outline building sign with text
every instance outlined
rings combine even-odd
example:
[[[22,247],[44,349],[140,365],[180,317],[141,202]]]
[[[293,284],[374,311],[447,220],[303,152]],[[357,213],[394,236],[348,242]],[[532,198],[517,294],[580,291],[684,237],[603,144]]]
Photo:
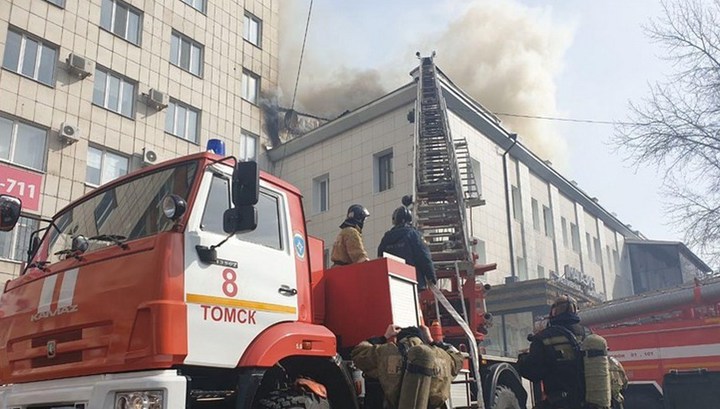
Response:
[[[40,211],[40,197],[43,179],[43,175],[38,173],[12,166],[4,163],[0,163],[0,194],[8,194],[20,198],[22,201],[23,210],[36,211]]]

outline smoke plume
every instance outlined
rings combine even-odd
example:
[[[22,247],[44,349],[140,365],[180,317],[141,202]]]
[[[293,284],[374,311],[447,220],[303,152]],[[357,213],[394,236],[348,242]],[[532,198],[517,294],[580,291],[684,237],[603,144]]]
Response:
[[[395,60],[366,58],[358,69],[357,61],[349,61],[347,49],[353,45],[334,44],[347,41],[336,25],[323,36],[312,37],[313,32],[325,32],[324,22],[334,19],[331,11],[319,16],[314,9],[295,104],[296,110],[331,118],[369,102],[410,81],[408,74],[418,63],[414,56],[418,50],[424,55],[437,51],[436,64],[454,83],[491,111],[501,113],[550,116],[557,115],[555,77],[560,74],[564,54],[571,41],[571,28],[556,25],[547,10],[525,6],[514,0],[473,0],[465,2],[448,2],[420,2],[429,6],[409,5],[402,22],[385,20],[390,13],[377,10],[378,19],[369,27],[348,24],[347,30],[386,30],[385,42],[372,45],[378,54],[386,55],[389,48],[398,56]],[[280,9],[280,103],[288,108],[292,102],[308,5],[303,1],[282,2]],[[518,134],[522,142],[543,159],[549,159],[562,168],[566,162],[567,146],[552,122],[503,116],[499,116],[506,128]],[[363,48],[355,44],[359,54]],[[377,7],[382,3],[372,2]]]

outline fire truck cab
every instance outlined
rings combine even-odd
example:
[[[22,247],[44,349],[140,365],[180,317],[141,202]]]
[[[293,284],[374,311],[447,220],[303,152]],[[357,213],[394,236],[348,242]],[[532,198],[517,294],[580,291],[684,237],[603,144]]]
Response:
[[[350,376],[337,355],[335,334],[313,321],[308,243],[299,190],[265,173],[259,178],[256,163],[241,164],[235,171],[232,162],[211,153],[199,153],[136,172],[99,188],[59,212],[45,230],[42,239],[33,239],[32,256],[24,274],[6,284],[0,302],[0,381],[0,408],[221,408],[252,407],[258,398],[289,399],[270,395],[303,375],[323,384],[338,407],[358,407]]]

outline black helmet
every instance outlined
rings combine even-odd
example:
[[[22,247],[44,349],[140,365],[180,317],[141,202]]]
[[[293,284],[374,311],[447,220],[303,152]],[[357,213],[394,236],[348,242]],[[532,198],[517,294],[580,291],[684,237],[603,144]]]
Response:
[[[551,307],[550,311],[549,318],[553,318],[563,313],[569,312],[570,313],[577,313],[578,309],[576,300],[572,297],[568,295],[562,295],[555,300]]]
[[[425,341],[422,333],[419,327],[406,327],[401,329],[399,333],[396,335],[396,339],[398,342],[408,337],[416,337],[424,341]]]
[[[359,204],[353,204],[348,208],[347,215],[347,219],[356,221],[360,222],[364,222],[364,221],[370,214],[368,210],[363,206]]]
[[[393,213],[392,218],[393,225],[397,226],[401,226],[412,222],[412,215],[406,206],[401,206],[396,209]]]

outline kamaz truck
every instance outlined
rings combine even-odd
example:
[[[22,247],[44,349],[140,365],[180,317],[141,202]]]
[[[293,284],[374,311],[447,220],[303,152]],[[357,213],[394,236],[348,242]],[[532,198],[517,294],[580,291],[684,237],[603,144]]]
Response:
[[[307,234],[300,192],[288,183],[258,170],[257,165],[205,151],[139,170],[92,191],[64,208],[31,237],[30,254],[23,274],[5,283],[0,308],[0,409],[117,409],[370,408],[362,387],[363,378],[348,359],[350,349],[363,339],[382,334],[389,323],[405,326],[422,323],[414,267],[384,258],[353,266],[323,269],[323,243]],[[454,384],[450,407],[524,408],[528,397],[510,361],[479,356],[482,377],[478,383],[464,370]],[[2,229],[10,229],[19,215],[19,200],[5,196],[0,199]]]

